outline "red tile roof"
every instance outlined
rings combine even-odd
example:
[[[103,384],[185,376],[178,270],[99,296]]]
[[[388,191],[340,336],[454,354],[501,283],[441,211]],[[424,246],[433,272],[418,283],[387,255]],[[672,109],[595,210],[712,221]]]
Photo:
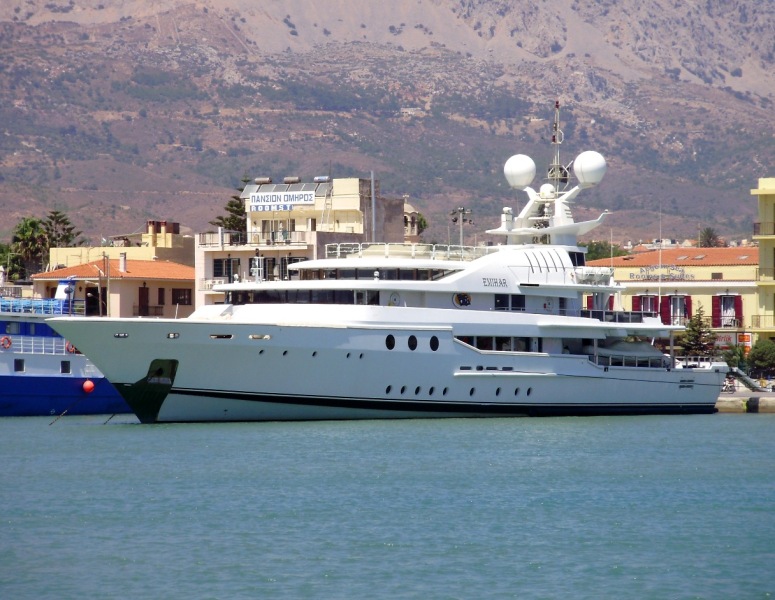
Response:
[[[195,271],[193,267],[174,262],[154,260],[126,260],[126,271],[120,271],[120,261],[116,259],[109,259],[109,268],[106,272],[104,261],[102,259],[88,263],[32,275],[33,280],[57,280],[72,277],[79,279],[92,279],[100,276],[100,270],[109,274],[111,279],[143,279],[193,281],[195,277]]]
[[[662,249],[660,258],[660,250],[655,250],[617,257],[600,259],[589,261],[585,264],[592,266],[634,267],[649,266],[664,264],[694,266],[735,266],[744,265],[759,266],[759,248],[755,246],[746,246],[744,247],[716,248],[683,247]]]

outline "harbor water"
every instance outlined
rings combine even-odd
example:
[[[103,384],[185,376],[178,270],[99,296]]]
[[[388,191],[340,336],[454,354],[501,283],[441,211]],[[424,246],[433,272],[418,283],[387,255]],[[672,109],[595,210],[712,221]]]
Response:
[[[775,592],[775,415],[718,414],[701,416],[204,424],[142,426],[130,415],[81,417],[0,419],[0,507],[0,598],[135,598],[655,598],[771,598]]]

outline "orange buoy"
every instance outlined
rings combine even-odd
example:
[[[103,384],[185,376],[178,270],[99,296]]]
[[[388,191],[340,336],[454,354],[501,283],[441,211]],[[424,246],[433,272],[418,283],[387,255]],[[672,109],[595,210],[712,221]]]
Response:
[[[93,391],[95,387],[94,383],[90,380],[85,380],[82,386],[84,392],[88,394],[92,392]]]

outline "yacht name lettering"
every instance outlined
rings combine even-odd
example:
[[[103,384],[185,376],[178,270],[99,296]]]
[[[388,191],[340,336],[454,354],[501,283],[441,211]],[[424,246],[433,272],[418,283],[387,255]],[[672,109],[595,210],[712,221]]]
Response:
[[[508,287],[506,279],[498,278],[492,278],[482,277],[483,287]]]

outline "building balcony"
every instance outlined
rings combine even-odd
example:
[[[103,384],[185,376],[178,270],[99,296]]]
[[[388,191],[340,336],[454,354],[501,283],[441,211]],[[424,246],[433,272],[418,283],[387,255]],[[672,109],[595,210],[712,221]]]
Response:
[[[770,268],[759,267],[757,270],[757,282],[762,283],[775,283],[775,268]]]
[[[754,222],[753,227],[753,236],[775,236],[775,222]]]
[[[266,233],[252,233],[244,234],[240,232],[224,232],[220,235],[216,232],[202,233],[198,234],[198,246],[216,248],[223,246],[227,247],[244,246],[254,247],[293,246],[308,246],[307,236],[310,232],[302,231],[277,231]]]
[[[775,330],[775,314],[758,314],[756,315],[752,315],[751,320],[751,325],[752,329],[758,329]]]
[[[228,283],[228,278],[222,277],[216,277],[214,278],[204,278],[199,280],[198,291],[212,291],[213,286]]]

